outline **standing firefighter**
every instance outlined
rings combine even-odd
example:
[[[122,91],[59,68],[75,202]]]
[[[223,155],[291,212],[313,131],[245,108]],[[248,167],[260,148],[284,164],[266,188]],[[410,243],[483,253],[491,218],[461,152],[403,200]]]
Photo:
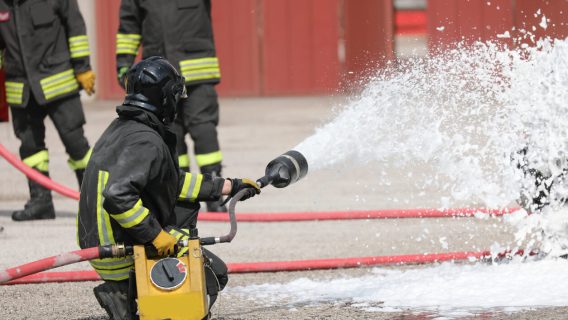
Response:
[[[141,43],[143,48],[142,57],[163,56],[171,62],[185,78],[188,98],[180,104],[174,128],[178,141],[177,148],[180,167],[187,172],[190,165],[187,146],[184,137],[188,131],[194,143],[195,158],[201,172],[216,176],[221,176],[222,154],[220,150],[216,129],[219,119],[219,105],[214,85],[220,82],[220,70],[215,51],[211,21],[211,4],[209,0],[164,1],[160,0],[122,0],[120,11],[120,25],[116,40],[118,79],[122,86],[126,72],[133,62]],[[207,210],[213,212],[226,211],[220,201],[207,203]]]
[[[56,128],[69,156],[69,165],[75,172],[80,185],[90,154],[90,148],[83,131],[85,120],[78,92],[82,87],[89,95],[93,94],[95,77],[91,69],[89,59],[90,54],[84,21],[75,0],[28,1],[12,0],[0,1],[0,48],[3,52],[7,101],[11,108],[15,134],[22,141],[19,152],[23,162],[47,176],[48,172],[48,153],[45,143],[45,131],[44,120],[46,116],[50,117]],[[33,181],[29,180],[30,198],[23,210],[14,212],[12,216],[13,220],[54,219],[55,215],[50,191]]]
[[[256,183],[247,179],[225,179],[205,174],[190,173],[180,170],[176,151],[176,135],[167,127],[175,118],[177,105],[180,99],[186,97],[184,79],[164,58],[151,57],[136,64],[127,72],[126,97],[123,104],[117,108],[118,118],[111,123],[94,147],[91,159],[87,167],[79,205],[78,228],[79,245],[83,248],[117,243],[154,245],[161,256],[173,254],[176,241],[185,235],[184,229],[190,229],[195,227],[200,200],[217,200],[223,195],[233,195],[244,189],[253,189],[257,194],[261,191]],[[132,257],[123,258],[92,260],[91,264],[105,282],[94,289],[97,300],[113,319],[126,319],[128,311],[128,278],[133,265]],[[217,293],[227,282],[227,268],[219,258],[204,249],[204,254],[212,264],[206,270],[206,283],[211,305],[215,300]],[[174,211],[176,204],[192,210],[193,219],[181,221]]]

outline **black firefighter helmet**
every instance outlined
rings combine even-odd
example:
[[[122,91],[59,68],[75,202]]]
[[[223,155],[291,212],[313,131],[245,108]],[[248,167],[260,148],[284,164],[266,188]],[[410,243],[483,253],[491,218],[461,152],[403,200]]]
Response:
[[[129,69],[126,79],[126,97],[123,104],[135,106],[149,111],[155,114],[166,124],[170,123],[174,120],[176,112],[176,107],[180,99],[187,97],[185,86],[185,80],[171,64],[166,59],[157,56],[153,56],[138,62]]]

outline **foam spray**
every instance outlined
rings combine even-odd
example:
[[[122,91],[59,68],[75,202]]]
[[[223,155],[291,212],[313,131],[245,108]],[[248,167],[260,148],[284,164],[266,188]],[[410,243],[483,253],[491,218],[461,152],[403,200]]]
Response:
[[[502,207],[511,205],[518,197],[525,181],[511,159],[520,149],[528,146],[527,158],[531,165],[545,171],[556,173],[562,170],[568,147],[568,41],[556,40],[544,40],[531,47],[512,50],[493,43],[478,43],[469,47],[462,46],[431,58],[415,58],[387,68],[368,81],[361,94],[345,103],[332,121],[321,127],[311,136],[294,148],[307,157],[311,171],[329,168],[345,162],[370,166],[391,165],[402,169],[417,163],[427,163],[433,170],[427,184],[445,190],[451,200],[473,199],[489,207]],[[558,239],[568,239],[566,229],[568,214],[560,215],[561,223],[547,221],[545,214],[512,221],[519,224],[518,240],[521,245],[537,245],[554,238],[557,244],[540,245],[540,249],[551,253],[568,247],[568,243],[558,244]],[[550,208],[557,213],[563,206],[562,197],[556,197]],[[568,192],[561,183],[556,192]]]

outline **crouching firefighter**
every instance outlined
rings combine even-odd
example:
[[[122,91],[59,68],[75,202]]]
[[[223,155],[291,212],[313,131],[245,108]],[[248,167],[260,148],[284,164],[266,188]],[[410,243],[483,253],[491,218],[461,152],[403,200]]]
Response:
[[[126,97],[122,105],[117,107],[118,118],[111,123],[96,144],[85,172],[79,207],[78,224],[78,240],[81,248],[118,243],[153,245],[161,256],[173,255],[178,239],[187,235],[184,229],[195,227],[199,201],[217,200],[223,195],[231,196],[244,189],[253,189],[257,195],[260,191],[259,186],[250,179],[225,179],[204,174],[190,173],[179,169],[176,150],[176,137],[169,127],[175,117],[178,101],[186,96],[184,79],[168,61],[160,57],[150,57],[134,65],[127,73]],[[95,297],[112,319],[130,319],[134,297],[128,297],[128,280],[132,277],[133,259],[127,258],[92,260],[91,264],[105,282],[94,289]],[[223,261],[205,249],[202,254],[206,257],[206,280],[210,306],[215,300],[218,291],[223,289],[227,282],[227,268]],[[183,207],[183,215],[174,213],[176,205]]]

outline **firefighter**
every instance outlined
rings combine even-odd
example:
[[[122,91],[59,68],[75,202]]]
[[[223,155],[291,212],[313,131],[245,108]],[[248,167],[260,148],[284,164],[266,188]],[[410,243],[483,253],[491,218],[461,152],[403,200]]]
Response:
[[[0,48],[3,52],[3,65],[6,77],[6,98],[11,110],[15,134],[21,142],[19,153],[24,163],[47,176],[49,156],[45,143],[45,131],[44,120],[48,115],[54,124],[69,156],[68,164],[75,172],[80,186],[90,154],[90,147],[83,130],[85,119],[78,91],[83,88],[89,96],[94,93],[95,76],[90,66],[90,53],[85,25],[76,0],[26,1],[10,0],[1,0],[0,5]],[[55,219],[55,214],[50,191],[32,180],[28,180],[30,197],[23,210],[12,213],[12,219],[17,221],[39,219]]]
[[[142,43],[142,58],[156,55],[163,56],[171,62],[185,78],[188,97],[179,106],[178,117],[174,126],[178,141],[179,167],[188,172],[190,165],[187,146],[184,138],[188,131],[194,143],[195,160],[201,172],[216,176],[221,176],[222,158],[218,140],[216,127],[219,121],[219,106],[215,86],[220,80],[220,71],[215,49],[211,21],[211,0],[164,1],[160,0],[122,0],[120,10],[120,25],[116,40],[117,72],[119,81],[123,87],[124,75],[133,62]],[[221,201],[206,203],[209,212],[226,212],[227,210]]]
[[[179,168],[176,146],[176,137],[169,127],[175,116],[178,101],[186,95],[184,79],[168,61],[159,57],[150,57],[134,65],[127,73],[126,86],[126,97],[122,105],[117,108],[118,118],[112,122],[95,145],[90,161],[87,167],[79,205],[78,225],[78,237],[81,248],[117,243],[134,244],[153,244],[160,255],[171,255],[178,238],[182,236],[183,229],[195,227],[200,200],[217,200],[223,195],[231,196],[244,189],[251,189],[260,194],[260,188],[254,181],[247,179],[225,179],[209,175],[185,172]],[[127,292],[129,274],[134,261],[130,258],[92,260],[91,264],[105,282],[93,290],[98,301],[113,319],[125,319],[129,303]],[[215,301],[217,291],[223,288],[227,281],[227,267],[221,260],[209,252],[204,250],[204,255],[212,261],[211,269],[206,280],[211,303]],[[177,203],[193,210],[193,219],[180,221],[173,210]]]

